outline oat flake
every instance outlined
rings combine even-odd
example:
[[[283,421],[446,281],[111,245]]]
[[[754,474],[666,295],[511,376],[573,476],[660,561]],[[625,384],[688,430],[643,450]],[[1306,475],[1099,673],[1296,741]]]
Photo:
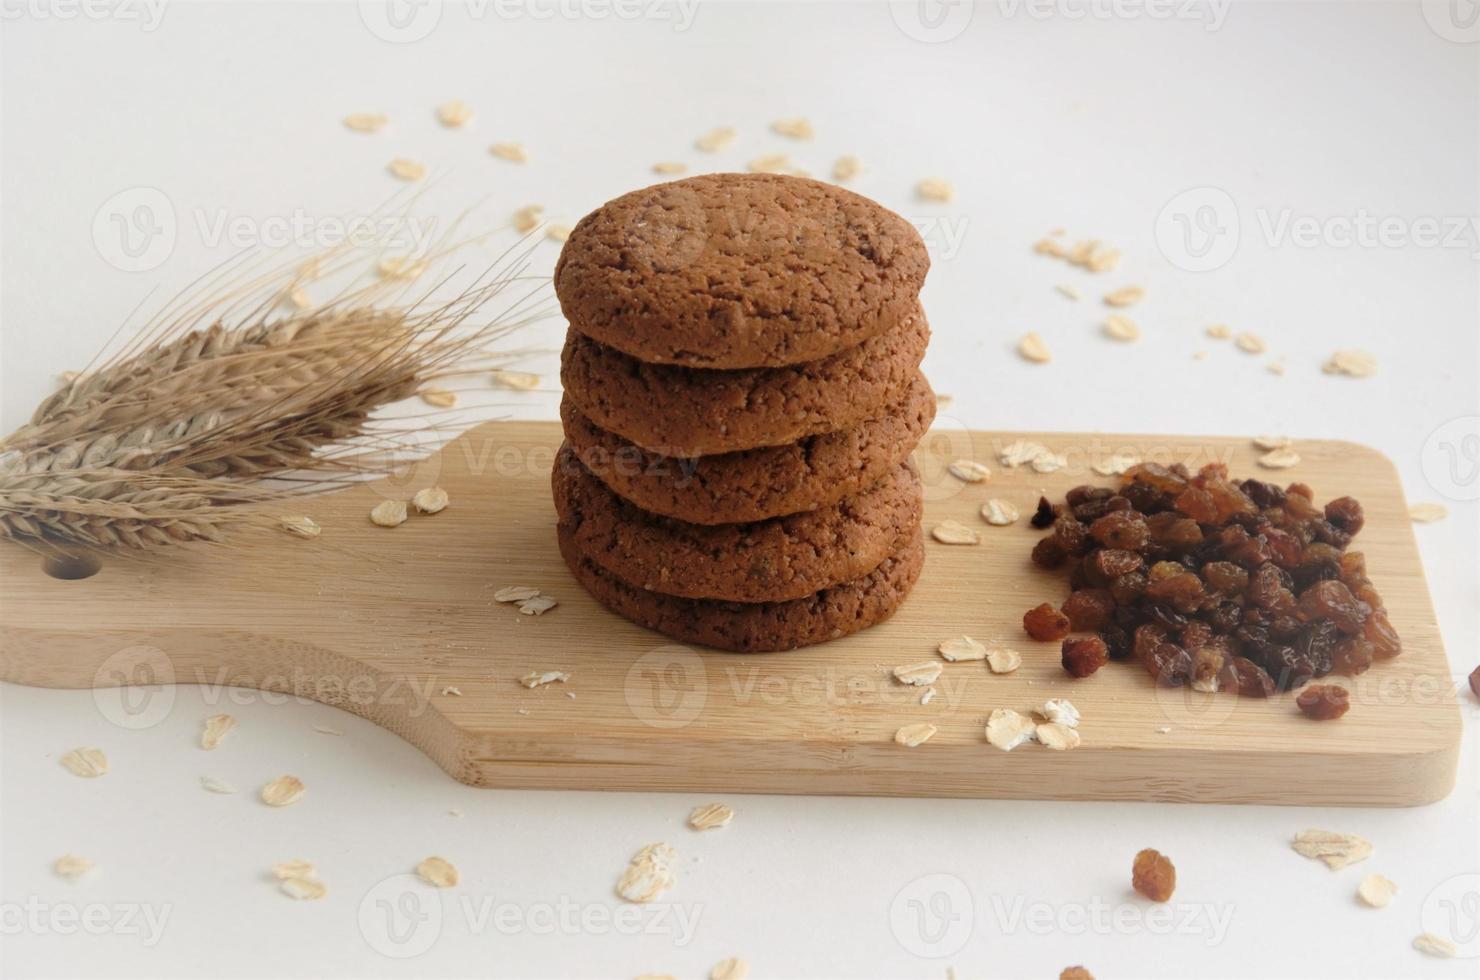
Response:
[[[1227,339],[1232,336],[1231,328],[1226,325],[1220,324],[1208,326],[1205,330],[1206,336],[1213,339]]]
[[[728,826],[734,816],[734,811],[728,806],[722,803],[710,803],[693,809],[688,818],[689,825],[696,830],[718,829]]]
[[[1068,465],[1067,455],[1046,451],[1034,457],[1029,463],[1031,469],[1040,474],[1046,474],[1058,471]]]
[[[1078,747],[1081,742],[1081,735],[1077,730],[1066,725],[1057,723],[1038,724],[1035,729],[1035,738],[1048,749],[1059,751],[1067,751]]]
[[[919,199],[925,201],[945,203],[953,200],[955,193],[954,188],[950,182],[940,178],[927,178],[919,181],[916,186],[916,194]]]
[[[1257,461],[1260,466],[1269,469],[1287,469],[1293,467],[1301,462],[1301,457],[1292,449],[1286,448],[1269,452],[1261,456]]]
[[[999,498],[991,498],[981,508],[981,516],[989,525],[998,526],[1007,526],[1016,522],[1020,516],[1019,511],[1010,503]]]
[[[1114,454],[1092,464],[1093,472],[1103,476],[1115,476],[1122,475],[1142,461],[1138,456],[1126,454]]]
[[[417,393],[423,402],[436,408],[450,408],[455,406],[458,397],[454,392],[444,389],[432,387],[422,389]]]
[[[795,139],[810,140],[815,134],[809,119],[798,117],[775,120],[771,125],[771,130],[779,135]]]
[[[538,226],[542,219],[543,205],[528,205],[516,210],[513,214],[512,223],[515,230],[521,233],[528,233]]]
[[[1372,908],[1383,908],[1390,904],[1398,889],[1395,883],[1381,875],[1371,874],[1363,878],[1357,889],[1357,895],[1362,902]]]
[[[959,459],[948,465],[948,471],[957,478],[968,483],[979,483],[988,480],[991,475],[990,469],[984,464],[973,460]]]
[[[285,516],[280,518],[280,526],[289,533],[301,538],[310,539],[315,538],[320,535],[322,528],[312,518],[305,516]]]
[[[236,793],[236,788],[231,784],[223,780],[210,776],[201,776],[200,781],[202,788],[210,792],[225,795]]]
[[[411,504],[418,513],[429,515],[438,513],[447,507],[449,500],[448,494],[442,488],[434,486],[419,490],[413,495]]]
[[[1033,741],[1036,737],[1036,727],[1031,720],[1010,709],[997,708],[993,710],[986,725],[986,736],[988,743],[1003,751],[1009,751],[1028,741]]]
[[[756,173],[782,173],[788,170],[791,166],[789,159],[785,154],[766,154],[749,160],[746,169]]]
[[[398,158],[391,161],[387,166],[388,171],[396,178],[406,181],[418,181],[424,178],[427,172],[425,165],[415,160],[404,158]]]
[[[398,526],[406,521],[408,515],[406,502],[395,500],[384,500],[375,506],[370,512],[369,519],[378,526],[389,528]]]
[[[539,594],[539,588],[520,586],[506,586],[496,591],[494,597],[497,602],[521,602],[533,598]]]
[[[567,672],[550,670],[552,671],[533,671],[521,678],[520,683],[525,687],[531,689],[555,683],[563,683],[569,680],[571,675]]]
[[[1030,332],[1022,336],[1018,344],[1018,352],[1025,359],[1034,363],[1048,363],[1051,359],[1051,354],[1045,342],[1036,332]]]
[[[1073,301],[1079,301],[1081,297],[1079,291],[1073,286],[1069,284],[1059,284],[1054,287],[1060,294]]]
[[[1036,253],[1056,258],[1067,258],[1069,253],[1065,246],[1052,238],[1043,238],[1036,242],[1033,247]],[[1079,298],[1076,290],[1074,298]]]
[[[456,686],[449,685],[443,687],[440,693],[444,696],[452,696],[461,697],[463,692]]]
[[[980,541],[980,536],[976,531],[954,520],[943,520],[932,529],[932,537],[943,544],[954,545],[977,545]]]
[[[109,768],[107,759],[102,750],[95,748],[77,748],[60,757],[59,763],[78,777],[93,778],[106,774]]]
[[[541,594],[518,603],[518,609],[521,614],[529,616],[538,616],[558,606],[557,600],[550,596]]]
[[[838,182],[846,182],[853,179],[861,172],[861,163],[858,157],[850,155],[840,156],[835,162],[832,171],[833,179]]]
[[[1113,291],[1104,295],[1103,300],[1105,304],[1112,307],[1121,308],[1133,305],[1144,298],[1145,291],[1141,286],[1129,285]]]
[[[1077,708],[1067,699],[1056,698],[1046,700],[1037,712],[1050,722],[1074,729],[1078,727],[1080,720],[1080,714]]]
[[[96,867],[94,862],[87,858],[71,854],[67,854],[59,858],[54,862],[53,869],[56,874],[62,877],[71,878],[79,877]]]
[[[320,900],[327,894],[327,887],[323,882],[315,878],[293,877],[282,880],[279,884],[279,888],[283,893],[296,900]]]
[[[1122,256],[1118,250],[1112,249],[1094,251],[1089,258],[1087,266],[1091,272],[1098,273],[1112,271],[1118,267]]]
[[[985,661],[993,674],[1004,674],[1013,672],[1021,665],[1022,659],[1021,654],[1015,650],[999,646],[990,648],[986,651]]]
[[[940,676],[943,670],[943,665],[938,661],[924,661],[913,664],[895,667],[892,672],[894,678],[902,684],[917,686],[924,686],[934,683]]]
[[[380,259],[377,264],[377,273],[382,279],[395,280],[411,280],[420,276],[427,269],[427,263],[408,256],[393,256]]]
[[[695,142],[696,148],[704,152],[714,152],[726,148],[735,141],[737,131],[731,126],[722,126],[714,129],[700,136]]]
[[[529,391],[537,389],[541,382],[541,376],[535,373],[504,370],[500,369],[492,372],[492,383],[496,387],[522,391]]]
[[[1429,933],[1424,933],[1415,938],[1412,945],[1417,950],[1426,955],[1438,958],[1453,958],[1459,951],[1454,943],[1442,937]]]
[[[938,690],[934,687],[927,687],[922,693],[919,699],[920,705],[928,705],[935,697]]]
[[[284,775],[264,785],[261,790],[260,795],[263,802],[270,806],[277,807],[282,807],[294,804],[301,799],[305,791],[305,786],[299,778],[289,775]]]
[[[938,646],[938,651],[941,657],[950,662],[973,661],[985,660],[987,653],[986,646],[969,636],[963,635],[940,642]]]
[[[1265,341],[1259,336],[1250,332],[1242,332],[1234,338],[1235,346],[1247,353],[1257,354],[1263,353],[1268,349]]]
[[[1408,511],[1410,517],[1413,521],[1421,523],[1431,523],[1445,518],[1448,514],[1448,509],[1443,504],[1428,502],[1417,502],[1409,506]]]
[[[1009,468],[1015,468],[1050,452],[1047,448],[1040,443],[1018,439],[999,450],[998,457],[1000,463]]]
[[[1340,374],[1356,378],[1366,378],[1375,375],[1378,367],[1376,357],[1370,353],[1359,350],[1346,349],[1336,351],[1322,367],[1323,372],[1330,374]]]
[[[663,843],[654,843],[642,848],[631,860],[619,878],[616,889],[620,897],[626,901],[637,904],[654,901],[665,891],[674,885],[676,880],[670,866],[677,854],[672,847]]]
[[[1124,342],[1132,342],[1138,340],[1141,335],[1138,325],[1128,317],[1119,314],[1107,317],[1103,325],[1104,333],[1112,339]]]
[[[652,165],[652,172],[662,175],[674,175],[684,173],[687,169],[687,165],[680,162],[662,161]]]
[[[215,749],[229,732],[237,725],[234,717],[228,714],[218,714],[206,718],[204,724],[204,729],[201,736],[201,749],[210,750]]]
[[[288,292],[287,298],[290,304],[297,309],[301,310],[312,306],[312,301],[306,290],[301,287],[295,287]]]
[[[290,878],[317,878],[317,872],[312,862],[299,857],[273,865],[272,872],[278,880],[286,880]]]
[[[460,879],[459,873],[455,867],[445,859],[437,856],[426,857],[416,867],[416,874],[429,884],[439,888],[448,888],[457,885]]]
[[[563,242],[567,241],[572,231],[571,226],[563,224],[551,224],[546,227],[545,232],[547,239],[558,242]]]
[[[501,142],[490,146],[489,151],[493,156],[507,161],[521,164],[527,162],[528,154],[524,146],[517,142]]]
[[[731,957],[717,963],[710,971],[709,980],[745,980],[749,972],[748,964],[744,960],[737,957]]]
[[[344,118],[343,122],[346,127],[353,131],[364,133],[374,133],[379,131],[387,125],[389,119],[384,114],[376,113],[355,113]]]
[[[1371,843],[1355,835],[1312,829],[1298,833],[1292,841],[1293,848],[1304,857],[1322,860],[1332,871],[1366,859],[1373,851]]]
[[[1258,448],[1268,452],[1292,447],[1292,441],[1289,436],[1277,435],[1258,435],[1253,440],[1253,444]]]
[[[453,99],[437,107],[437,117],[442,125],[449,128],[460,128],[470,121],[474,115],[473,110],[470,106],[460,100]]]
[[[317,733],[335,736],[341,736],[345,733],[343,731],[333,727],[321,724],[316,724],[311,727]]]
[[[898,744],[912,748],[924,743],[936,734],[938,730],[935,725],[928,723],[918,723],[901,727],[895,732],[894,741]]]

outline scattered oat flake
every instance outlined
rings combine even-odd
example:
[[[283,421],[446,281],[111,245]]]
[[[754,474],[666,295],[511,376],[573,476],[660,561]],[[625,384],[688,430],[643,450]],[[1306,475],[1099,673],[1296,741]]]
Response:
[[[921,200],[935,202],[951,202],[955,195],[954,188],[950,182],[940,178],[927,178],[919,181],[916,186],[916,195]]]
[[[436,408],[450,408],[456,406],[457,398],[455,393],[449,390],[432,387],[422,389],[417,393],[423,402]]]
[[[430,515],[435,514],[446,508],[449,502],[448,494],[442,488],[434,486],[418,490],[412,497],[411,505],[418,513]]]
[[[687,165],[681,162],[667,161],[661,161],[653,164],[651,169],[655,173],[663,175],[672,175],[684,173],[687,169]]]
[[[560,242],[565,242],[570,236],[572,229],[569,225],[552,223],[546,227],[545,233],[548,240]]]
[[[229,732],[236,726],[236,719],[228,714],[216,714],[205,719],[204,726],[200,742],[202,749],[209,750],[215,749]]]
[[[924,743],[936,734],[938,730],[935,725],[928,723],[918,723],[899,727],[894,736],[894,741],[898,744],[912,748]]]
[[[449,685],[443,687],[440,693],[444,696],[462,696],[462,691],[456,686]]]
[[[1227,339],[1232,336],[1232,331],[1229,326],[1221,324],[1216,324],[1206,327],[1205,332],[1206,336],[1213,339]]]
[[[552,597],[541,594],[518,603],[518,609],[521,614],[531,616],[538,616],[556,607],[559,603]]]
[[[791,166],[789,159],[785,154],[766,154],[749,160],[747,167],[751,172],[760,173],[781,173],[787,171]]]
[[[950,545],[975,545],[980,543],[980,536],[976,531],[964,525],[957,521],[948,519],[940,522],[932,530],[932,537],[939,542]]]
[[[730,957],[716,964],[709,973],[709,980],[744,980],[748,976],[749,970],[747,962],[737,957]]]
[[[654,843],[642,848],[631,860],[619,878],[616,889],[620,897],[626,901],[637,904],[654,901],[665,891],[674,885],[676,879],[670,866],[677,854],[672,847],[663,843]]]
[[[1021,664],[1022,658],[1020,653],[1010,648],[1000,647],[992,647],[987,650],[985,659],[991,672],[995,674],[1004,674],[1014,672]]]
[[[1081,296],[1077,288],[1069,284],[1057,284],[1054,288],[1062,295],[1071,300],[1075,301],[1079,301]]]
[[[306,516],[282,516],[280,520],[280,526],[289,533],[302,538],[310,539],[319,536],[322,531],[321,526],[311,518]]]
[[[973,460],[959,459],[949,464],[948,471],[957,478],[968,483],[978,483],[988,480],[991,475],[990,469],[984,464]]]
[[[1067,751],[1078,747],[1081,742],[1081,736],[1077,729],[1058,723],[1046,723],[1037,725],[1035,729],[1035,738],[1048,749],[1059,751]]]
[[[1048,363],[1051,359],[1051,354],[1045,342],[1036,332],[1029,332],[1020,338],[1017,349],[1020,355],[1027,360],[1034,363]]]
[[[1088,259],[1087,266],[1091,272],[1098,273],[1112,271],[1119,266],[1121,258],[1120,251],[1113,249],[1095,250]]]
[[[532,671],[521,678],[520,683],[525,687],[531,689],[555,683],[563,683],[569,680],[571,674],[556,670]]]
[[[489,152],[496,157],[508,161],[518,163],[525,163],[528,159],[528,154],[524,146],[517,142],[503,142],[490,145]]]
[[[1032,459],[1029,463],[1030,468],[1037,473],[1044,474],[1055,472],[1068,466],[1067,455],[1045,451]]]
[[[1357,888],[1357,895],[1362,902],[1371,908],[1383,908],[1390,904],[1398,889],[1395,883],[1380,875],[1373,874],[1363,877]]]
[[[1286,469],[1298,465],[1301,461],[1301,457],[1292,449],[1286,448],[1272,451],[1260,456],[1257,462],[1262,467],[1270,469]]]
[[[407,505],[405,501],[391,500],[383,500],[372,509],[369,516],[370,521],[378,526],[389,528],[395,527],[405,522],[408,516]]]
[[[1025,463],[1029,463],[1036,458],[1049,453],[1048,448],[1039,443],[1020,439],[1014,441],[1001,449],[998,454],[998,459],[1001,464],[1010,468],[1014,468]]]
[[[288,292],[287,297],[290,304],[298,309],[305,309],[312,305],[312,301],[306,290],[301,287],[294,287]]]
[[[1111,476],[1122,475],[1132,467],[1137,465],[1141,462],[1140,457],[1128,454],[1114,454],[1092,464],[1093,472],[1103,476]]]
[[[500,369],[492,372],[492,382],[494,386],[513,390],[528,391],[537,389],[541,382],[541,376],[535,373],[504,370]]]
[[[292,878],[317,878],[317,872],[312,862],[301,858],[295,858],[273,865],[272,874],[279,880],[286,880]]]
[[[1244,352],[1256,354],[1263,353],[1267,350],[1266,342],[1259,336],[1250,332],[1241,332],[1234,339],[1235,346]]]
[[[1195,351],[1191,356],[1195,360],[1202,361],[1206,359],[1208,355],[1208,352],[1204,350]]]
[[[1266,370],[1270,373],[1279,376],[1283,376],[1286,372],[1286,364],[1282,361],[1275,361],[1270,363],[1266,366]]]
[[[315,732],[328,735],[337,736],[342,736],[344,732],[336,728],[326,725],[318,724],[311,726]]]
[[[978,661],[986,659],[987,651],[985,645],[967,635],[963,635],[942,641],[937,648],[941,657],[950,662],[973,661]]]
[[[543,205],[528,205],[516,210],[513,214],[512,224],[515,230],[521,233],[526,233],[537,227],[542,219]]]
[[[980,514],[989,525],[998,526],[1007,526],[1016,522],[1020,515],[1016,507],[1010,503],[999,498],[991,498],[981,507]]]
[[[998,708],[993,710],[986,725],[986,736],[988,743],[1003,751],[1009,751],[1036,738],[1036,726],[1031,720],[1011,709]]]
[[[1268,452],[1292,447],[1292,438],[1283,435],[1257,435],[1252,442],[1258,448]]]
[[[1330,374],[1339,374],[1357,378],[1365,378],[1373,376],[1377,371],[1377,361],[1375,356],[1365,351],[1349,349],[1335,351],[1322,368],[1323,372]]]
[[[54,862],[53,869],[56,874],[62,877],[73,878],[79,877],[96,867],[92,860],[76,855],[68,854],[59,858]]]
[[[689,825],[693,828],[699,830],[718,829],[727,826],[732,820],[735,812],[727,805],[717,802],[700,806],[693,809],[688,818]]]
[[[815,134],[812,125],[808,119],[800,117],[792,118],[778,119],[771,124],[771,130],[779,135],[797,139],[812,139]]]
[[[301,780],[291,775],[284,775],[265,784],[262,788],[260,794],[262,801],[272,807],[282,807],[294,804],[300,800],[304,794],[305,787]]]
[[[456,868],[446,859],[436,856],[432,856],[424,859],[417,865],[416,870],[417,875],[429,884],[439,888],[449,888],[458,884],[460,876]]]
[[[927,687],[922,693],[919,699],[920,705],[928,705],[935,697],[938,690],[934,687]]]
[[[327,894],[327,886],[321,881],[316,878],[306,877],[290,877],[280,881],[279,888],[283,893],[296,900],[320,900]]]
[[[1119,314],[1108,316],[1103,323],[1103,331],[1110,338],[1125,342],[1132,342],[1139,339],[1141,335],[1138,325],[1128,317]]]
[[[1145,295],[1145,291],[1143,287],[1132,285],[1122,287],[1104,295],[1103,300],[1105,304],[1113,307],[1120,308],[1133,305],[1143,299]]]
[[[1448,509],[1443,504],[1428,502],[1417,502],[1409,506],[1408,511],[1410,517],[1413,521],[1421,523],[1431,523],[1445,518],[1448,514]]]
[[[1156,729],[1157,733],[1162,734],[1170,734],[1173,730],[1172,726],[1161,726]]]
[[[1038,713],[1050,722],[1062,725],[1068,728],[1077,728],[1080,721],[1080,714],[1077,708],[1067,699],[1059,698],[1047,699],[1042,706],[1038,709]]]
[[[224,795],[235,794],[236,788],[231,784],[218,778],[210,776],[201,776],[200,781],[202,788],[210,792]]]
[[[1454,943],[1442,937],[1429,933],[1424,933],[1415,938],[1412,945],[1417,950],[1426,955],[1438,958],[1453,958],[1459,951]]]
[[[381,258],[377,264],[377,273],[382,279],[393,280],[410,280],[418,277],[427,269],[427,262],[408,256],[393,256]]]
[[[851,155],[840,156],[835,162],[832,171],[833,180],[840,182],[846,182],[857,176],[862,171],[861,162],[858,157]]]
[[[1373,851],[1372,845],[1364,839],[1354,835],[1313,829],[1308,829],[1297,834],[1292,842],[1293,848],[1304,857],[1322,860],[1333,871],[1366,859]]]
[[[1034,243],[1034,249],[1036,253],[1056,258],[1068,258],[1070,253],[1064,244],[1052,238],[1043,238]],[[1077,298],[1077,290],[1074,297]]]
[[[425,165],[418,161],[406,158],[396,158],[387,165],[388,171],[396,178],[407,181],[418,181],[424,178],[427,172]]]
[[[343,122],[346,127],[355,132],[368,133],[374,133],[379,131],[387,125],[389,119],[386,115],[378,113],[355,113],[344,118]]]
[[[920,686],[926,686],[935,682],[940,676],[943,670],[943,664],[938,661],[932,660],[893,668],[892,674],[895,680],[907,685]]]
[[[494,597],[497,602],[521,602],[536,597],[541,592],[538,588],[522,586],[506,586],[496,591]]]
[[[472,108],[461,100],[454,99],[440,105],[437,109],[437,116],[439,121],[443,126],[451,128],[458,128],[463,126],[472,119],[474,113]]]
[[[100,777],[108,772],[108,761],[102,750],[95,748],[78,748],[68,752],[60,758],[60,764],[77,776],[88,778]]]
[[[715,152],[729,146],[736,139],[736,130],[729,126],[721,126],[709,131],[696,139],[695,144],[696,148],[704,152]]]

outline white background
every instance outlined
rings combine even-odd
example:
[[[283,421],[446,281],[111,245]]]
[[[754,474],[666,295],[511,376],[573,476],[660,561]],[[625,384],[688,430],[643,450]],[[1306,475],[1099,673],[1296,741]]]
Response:
[[[727,4],[595,18],[606,7],[446,9],[388,42],[381,5],[232,3],[104,8],[5,2],[3,54],[3,427],[18,426],[62,370],[81,366],[148,294],[157,302],[235,250],[208,234],[224,216],[269,234],[275,220],[368,212],[400,188],[382,169],[393,155],[424,159],[434,176],[417,213],[449,220],[475,204],[484,260],[509,243],[508,213],[532,202],[568,223],[613,195],[651,181],[657,159],[725,169],[778,150],[824,176],[837,154],[857,153],[868,168],[854,186],[922,224],[936,260],[923,297],[936,334],[925,366],[953,421],[979,427],[1344,437],[1377,446],[1395,460],[1411,498],[1447,502],[1451,517],[1417,531],[1457,681],[1476,664],[1476,461],[1449,473],[1443,449],[1477,426],[1477,243],[1472,225],[1458,246],[1420,242],[1424,221],[1474,221],[1480,168],[1480,44],[1444,11],[1403,3],[1238,3],[1231,9],[993,4],[947,7],[937,30],[916,5]],[[7,976],[702,976],[724,956],[745,956],[755,976],[1048,976],[1079,962],[1101,977],[1478,976],[1480,910],[1455,926],[1471,958],[1436,962],[1408,946],[1444,897],[1480,898],[1474,699],[1462,696],[1469,731],[1457,789],[1430,808],[1389,810],[733,797],[734,825],[702,836],[683,827],[691,796],[478,791],[457,784],[396,736],[324,706],[186,686],[159,725],[132,732],[111,724],[90,693],[0,687],[1,905],[168,907],[164,934],[57,935],[54,927],[0,931],[0,967]],[[630,852],[655,839],[678,846],[680,884],[669,896],[699,923],[685,944],[659,923],[640,936],[587,927],[540,934],[467,919],[462,899],[531,913],[566,900],[594,915],[618,905],[611,886]],[[431,852],[452,858],[465,878],[442,902],[441,936],[417,959],[381,956],[356,919],[367,892]],[[558,317],[524,333],[542,391],[465,395],[480,415],[555,418]],[[1175,902],[1191,931],[1162,936],[1126,887],[1131,856],[1144,845],[1172,854],[1181,874]],[[174,242],[129,272],[110,213],[132,214],[142,187],[173,214]],[[1097,278],[1031,253],[1030,244],[1053,226],[1123,248],[1121,272]],[[1337,873],[1292,854],[1287,839],[1308,825],[1358,832],[1378,845],[1374,859]],[[1141,343],[1120,346],[1097,335],[1104,287],[1142,283]],[[314,859],[331,888],[326,901],[296,904],[277,893],[265,869],[293,855]],[[279,772],[296,772],[311,788],[303,804],[278,812],[256,804],[251,790]],[[56,763],[66,749],[94,743],[108,750],[114,771],[101,781],[77,780]],[[1373,351],[1381,373],[1363,381],[1322,375],[1319,364],[1338,346]],[[946,940],[922,949],[909,900],[949,897]],[[1370,870],[1391,876],[1403,890],[1387,911],[1360,908],[1352,891]],[[242,725],[215,754],[196,748],[201,717],[227,709]],[[1202,335],[1216,321],[1265,336],[1271,353],[1259,358]],[[1363,215],[1397,219],[1397,240],[1347,244],[1342,229]],[[1042,333],[1056,355],[1049,367],[1019,361],[1012,344],[1028,328]],[[100,869],[77,883],[54,878],[49,864],[66,851],[92,856]],[[1186,216],[1220,266],[1192,272],[1176,215]],[[439,128],[432,107],[456,96],[479,112],[465,131]],[[348,133],[338,120],[353,111],[385,111],[392,125],[377,137]],[[772,118],[808,115],[818,136],[800,145],[767,132]],[[740,129],[733,149],[705,158],[691,140],[720,123]],[[920,204],[910,191],[926,175],[955,182],[954,204]],[[522,140],[533,156],[522,168],[487,155],[494,140]],[[1120,911],[1119,927],[1077,917],[1095,902]],[[1293,242],[1284,221],[1324,226],[1316,242]],[[238,784],[236,797],[202,792],[203,773]],[[1074,282],[1087,298],[1074,305],[1051,288]],[[541,244],[535,267],[547,274],[558,246]],[[1216,935],[1204,903],[1231,923]]]

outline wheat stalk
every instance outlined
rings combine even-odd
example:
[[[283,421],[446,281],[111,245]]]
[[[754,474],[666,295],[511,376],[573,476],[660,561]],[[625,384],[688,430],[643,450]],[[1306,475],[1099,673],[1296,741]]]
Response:
[[[34,545],[150,549],[183,541],[221,541],[229,529],[263,520],[250,506],[338,484],[328,476],[378,472],[407,455],[406,435],[373,424],[375,409],[410,396],[429,379],[476,370],[495,355],[492,344],[545,311],[535,301],[544,288],[529,289],[496,317],[484,319],[489,302],[523,279],[527,251],[444,302],[382,303],[390,290],[384,282],[345,291],[328,303],[284,316],[274,314],[275,302],[302,274],[280,272],[181,303],[121,355],[76,378],[41,404],[28,423],[0,441],[0,535]],[[258,481],[302,479],[291,489],[263,487]]]

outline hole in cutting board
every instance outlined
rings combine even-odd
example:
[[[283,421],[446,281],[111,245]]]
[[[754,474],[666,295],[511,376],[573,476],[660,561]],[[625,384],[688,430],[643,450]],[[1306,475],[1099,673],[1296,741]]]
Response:
[[[88,555],[79,555],[75,556],[53,556],[43,559],[42,569],[45,574],[59,580],[79,580],[88,578],[98,573],[102,566],[98,558]]]

